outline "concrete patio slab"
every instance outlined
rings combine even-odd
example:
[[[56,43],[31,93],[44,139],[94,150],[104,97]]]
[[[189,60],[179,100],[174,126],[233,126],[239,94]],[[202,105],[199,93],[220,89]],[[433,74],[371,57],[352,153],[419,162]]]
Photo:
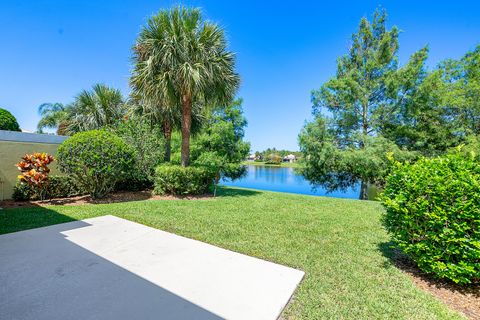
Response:
[[[0,319],[103,319],[248,319],[277,319],[304,275],[301,271],[237,253],[112,216],[94,218],[14,233],[0,236]]]

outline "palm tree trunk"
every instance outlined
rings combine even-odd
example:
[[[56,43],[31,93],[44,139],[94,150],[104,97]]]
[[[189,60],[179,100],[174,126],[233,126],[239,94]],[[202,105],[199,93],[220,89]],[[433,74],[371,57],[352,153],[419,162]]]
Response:
[[[182,134],[181,155],[181,165],[186,168],[189,164],[190,148],[190,138],[191,124],[192,102],[191,97],[185,95],[182,99],[182,117],[181,130]]]
[[[171,158],[171,141],[172,129],[171,125],[169,121],[164,121],[163,126],[163,131],[165,142],[165,146],[164,144],[165,149],[164,160],[166,162],[170,162]]]

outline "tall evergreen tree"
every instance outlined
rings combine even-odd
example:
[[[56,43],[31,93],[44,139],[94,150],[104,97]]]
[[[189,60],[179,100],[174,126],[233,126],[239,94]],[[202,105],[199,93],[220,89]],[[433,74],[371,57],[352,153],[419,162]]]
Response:
[[[331,189],[348,187],[361,183],[360,199],[365,199],[367,195],[367,185],[378,181],[379,175],[370,169],[375,168],[377,172],[382,172],[381,167],[387,163],[385,152],[376,159],[362,159],[372,154],[374,150],[392,151],[401,152],[393,143],[381,137],[383,121],[394,117],[406,99],[415,89],[423,74],[423,65],[427,55],[426,47],[413,55],[409,63],[403,68],[398,68],[398,30],[395,26],[388,31],[386,25],[386,12],[377,10],[371,23],[365,17],[361,19],[358,32],[353,34],[351,47],[348,53],[338,59],[336,75],[325,83],[320,89],[312,92],[313,113],[317,120],[305,126],[299,137],[300,147],[305,155],[304,176],[315,184],[323,184]]]
[[[440,72],[442,73],[445,86],[443,103],[449,111],[448,117],[454,120],[456,126],[457,134],[462,136],[475,135],[480,135],[480,44],[474,50],[466,53],[461,59],[457,60],[448,59],[439,65]]]

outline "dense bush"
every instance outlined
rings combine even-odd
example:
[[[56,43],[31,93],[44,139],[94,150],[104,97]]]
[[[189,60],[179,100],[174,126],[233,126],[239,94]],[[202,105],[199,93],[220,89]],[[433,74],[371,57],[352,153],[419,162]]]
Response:
[[[17,131],[21,131],[21,130],[17,121],[15,117],[8,111],[4,109],[0,108],[0,130]]]
[[[154,192],[157,194],[182,195],[193,195],[204,194],[208,192],[215,176],[210,171],[205,168],[192,166],[186,167],[168,164],[162,164],[156,168],[155,179],[155,187]]]
[[[101,130],[93,130],[79,133],[78,133],[64,141],[58,149],[58,159],[60,170],[76,180],[81,189],[84,190],[94,198],[99,198],[104,196],[114,189],[117,182],[129,175],[129,172],[134,164],[134,150],[121,139],[112,133]]]
[[[227,179],[233,180],[238,179],[246,175],[247,171],[247,167],[243,165],[239,165],[238,163],[230,162],[225,157],[220,155],[216,152],[203,152],[194,162],[195,166],[203,168],[207,170],[213,178],[214,190],[214,197],[216,194],[216,190],[220,179],[229,180]]]
[[[157,127],[153,126],[144,119],[137,117],[132,117],[119,123],[116,127],[112,129],[114,133],[120,137],[135,150],[135,161],[133,166],[128,175],[121,181],[117,185],[117,189],[126,190],[142,190],[153,186],[155,168],[164,160],[164,140],[161,130]]]
[[[33,200],[34,196],[34,193],[31,186],[18,182],[17,183],[13,188],[13,192],[12,196],[13,200],[18,201],[22,201]]]
[[[44,198],[46,199],[70,197],[82,194],[84,193],[72,178],[65,176],[50,176],[48,185],[46,189]],[[19,182],[14,188],[13,194],[12,198],[17,201],[39,200],[38,194],[37,194],[32,186],[24,183]]]
[[[413,164],[404,164],[396,163],[392,172],[387,179],[387,183],[382,198],[386,212],[384,218],[384,224],[398,246],[410,257],[414,260],[422,271],[463,284],[476,282],[480,281],[480,164],[471,157],[457,154],[439,158],[422,159]]]

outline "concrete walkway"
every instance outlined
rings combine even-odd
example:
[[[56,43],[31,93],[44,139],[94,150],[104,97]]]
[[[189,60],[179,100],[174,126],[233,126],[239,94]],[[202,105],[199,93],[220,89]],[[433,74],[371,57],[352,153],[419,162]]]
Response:
[[[277,319],[303,276],[304,272],[223,249],[112,216],[94,218],[14,233],[0,236],[0,319],[83,319],[201,319]]]

